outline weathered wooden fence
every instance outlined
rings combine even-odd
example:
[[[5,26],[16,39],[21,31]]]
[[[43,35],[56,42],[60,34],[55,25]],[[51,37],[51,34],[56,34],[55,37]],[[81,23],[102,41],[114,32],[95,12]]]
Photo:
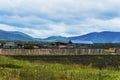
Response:
[[[0,54],[5,55],[101,55],[108,54],[110,53],[106,53],[105,54],[104,49],[0,49]]]

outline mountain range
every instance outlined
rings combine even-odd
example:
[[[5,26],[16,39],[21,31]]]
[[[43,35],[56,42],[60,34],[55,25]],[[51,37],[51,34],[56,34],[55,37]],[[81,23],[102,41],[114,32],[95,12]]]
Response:
[[[32,37],[24,33],[16,31],[6,31],[0,30],[0,40],[34,40]]]
[[[17,31],[8,31],[0,30],[0,40],[15,40],[28,41],[37,41],[50,42],[58,42],[59,41],[63,42],[67,42],[70,40],[68,38],[60,36],[52,36],[44,39],[38,38],[34,38],[24,33]]]
[[[58,42],[59,41],[64,42],[68,42],[70,40],[74,40],[87,41],[91,41],[95,43],[120,43],[120,32],[105,31],[101,32],[94,32],[79,36],[68,37],[58,36],[51,36],[47,38],[43,39],[38,38],[34,38],[24,33],[16,31],[8,31],[0,30],[0,40],[20,40],[27,41],[25,40],[30,41],[38,41],[53,42]]]
[[[105,31],[101,32],[94,32],[83,35],[74,37],[69,37],[70,40],[78,40],[87,41],[91,41],[95,43],[120,43],[120,32],[114,32],[108,31]]]

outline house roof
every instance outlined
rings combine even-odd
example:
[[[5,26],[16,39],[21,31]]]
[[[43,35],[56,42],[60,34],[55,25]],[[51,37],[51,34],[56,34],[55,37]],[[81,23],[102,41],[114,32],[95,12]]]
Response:
[[[93,44],[93,42],[91,41],[84,41],[76,40],[72,40],[71,39],[72,43],[79,44]]]

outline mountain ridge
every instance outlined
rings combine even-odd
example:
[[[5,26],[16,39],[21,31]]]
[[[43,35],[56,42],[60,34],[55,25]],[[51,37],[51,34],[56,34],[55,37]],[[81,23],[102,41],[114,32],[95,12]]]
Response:
[[[8,31],[0,30],[0,40],[34,40],[32,37],[24,33],[17,31]]]
[[[107,31],[97,32],[93,32],[83,35],[70,37],[58,36],[51,36],[47,38],[42,39],[40,38],[34,38],[22,32],[16,31],[8,31],[0,30],[0,40],[18,40],[27,41],[25,40],[30,41],[35,41],[50,42],[60,42],[58,41],[63,42],[69,42],[67,41],[72,40],[87,41],[92,41],[94,43],[120,43],[120,32]]]
[[[91,41],[95,43],[109,43],[120,42],[120,32],[104,31],[102,32],[94,32],[90,33],[80,36],[73,37],[69,37],[70,40],[80,40],[87,41]]]

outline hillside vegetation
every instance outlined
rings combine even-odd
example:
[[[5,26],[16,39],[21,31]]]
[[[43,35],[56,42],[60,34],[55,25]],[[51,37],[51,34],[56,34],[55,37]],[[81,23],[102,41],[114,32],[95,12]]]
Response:
[[[16,60],[9,57],[1,56],[0,57],[0,80],[120,80],[120,72],[118,70],[114,70],[104,69],[101,70],[97,68],[92,68],[92,64],[90,64],[86,66],[84,65],[71,63],[71,64],[66,63],[66,64],[54,62],[53,63],[51,62],[44,61],[42,60],[38,62],[36,61],[37,62],[32,62],[20,60]]]

